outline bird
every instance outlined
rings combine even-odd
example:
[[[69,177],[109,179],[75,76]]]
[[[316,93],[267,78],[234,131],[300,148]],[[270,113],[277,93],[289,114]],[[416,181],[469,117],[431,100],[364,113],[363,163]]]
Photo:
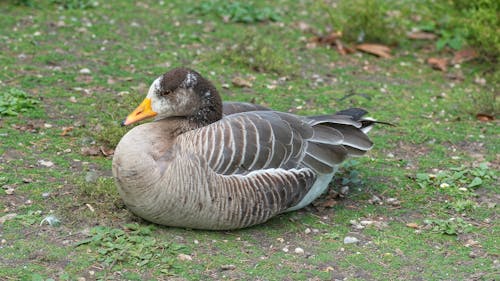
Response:
[[[134,127],[123,136],[115,149],[112,164],[112,172],[120,195],[128,209],[136,215],[148,221],[164,226],[211,230],[230,230],[244,228],[263,223],[280,214],[304,208],[328,189],[329,185],[342,162],[352,156],[362,156],[373,147],[373,143],[366,134],[377,121],[364,117],[368,111],[358,108],[351,108],[327,115],[303,116],[273,110],[267,107],[245,102],[223,102],[215,86],[194,69],[179,67],[170,70],[157,78],[151,85],[144,100],[122,122],[123,127],[147,119],[154,118],[153,122],[147,122]]]

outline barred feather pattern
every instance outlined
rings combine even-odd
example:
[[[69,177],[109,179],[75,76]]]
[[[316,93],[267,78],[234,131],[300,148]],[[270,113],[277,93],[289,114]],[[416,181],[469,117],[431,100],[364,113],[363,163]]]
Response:
[[[135,127],[122,140],[116,149],[113,164],[113,173],[117,179],[118,189],[127,206],[136,214],[153,222],[166,225],[205,229],[236,229],[261,223],[282,212],[299,209],[308,204],[326,190],[338,166],[346,157],[362,155],[372,147],[372,143],[363,132],[361,122],[348,115],[332,115],[305,117],[274,111],[247,104],[232,104],[224,113],[226,117],[209,125],[183,133],[168,140],[167,135],[183,121],[166,119]],[[137,159],[134,164],[126,159]],[[164,142],[169,144],[164,147],[160,146]],[[142,147],[151,147],[148,151]]]

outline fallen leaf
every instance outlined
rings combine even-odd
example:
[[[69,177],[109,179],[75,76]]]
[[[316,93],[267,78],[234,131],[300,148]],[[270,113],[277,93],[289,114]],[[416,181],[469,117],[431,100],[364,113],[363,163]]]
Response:
[[[70,127],[63,127],[63,130],[61,134],[59,135],[64,136],[65,136],[75,128],[72,126],[68,126]]]
[[[437,38],[437,35],[433,33],[421,31],[415,31],[407,34],[407,36],[409,39],[418,40],[433,40]]]
[[[447,69],[448,60],[445,58],[429,58],[427,61],[428,64],[431,65],[432,68],[443,71],[446,71]]]
[[[100,149],[98,147],[94,146],[90,147],[85,147],[81,148],[81,153],[85,156],[99,156],[101,153]]]
[[[328,199],[322,202],[318,205],[320,207],[331,208],[336,205],[337,202],[333,199]]]
[[[452,64],[458,64],[472,60],[478,57],[479,56],[477,52],[473,49],[472,48],[469,48],[461,50],[455,52],[454,57],[452,60]]]
[[[340,39],[339,39],[335,41],[335,45],[336,49],[339,53],[339,54],[344,55],[351,54],[356,52],[355,49],[352,48],[347,46],[348,45],[344,45]]]
[[[106,146],[100,146],[100,150],[103,155],[105,156],[109,156],[114,154],[114,149],[105,147]]]
[[[489,122],[494,120],[495,119],[493,115],[483,114],[484,113],[480,113],[476,114],[476,119],[483,122]]]
[[[251,81],[238,76],[238,77],[233,78],[232,81],[233,85],[240,87],[246,87],[251,88],[253,85]]]
[[[337,31],[338,32],[332,32],[329,34],[325,36],[319,36],[312,38],[312,42],[314,42],[322,44],[332,45],[336,44],[336,41],[342,37],[342,33]]]
[[[407,223],[406,226],[411,228],[416,229],[420,228],[420,226],[416,223]]]
[[[386,58],[391,58],[390,52],[391,50],[390,48],[384,45],[376,44],[360,44],[356,46],[356,50],[357,49],[363,52],[375,55],[379,57]]]

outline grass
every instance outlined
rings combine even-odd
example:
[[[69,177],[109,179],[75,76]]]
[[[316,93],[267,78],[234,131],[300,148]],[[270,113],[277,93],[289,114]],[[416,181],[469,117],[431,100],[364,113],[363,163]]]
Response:
[[[212,3],[203,14],[192,13],[197,1],[99,1],[96,7],[93,1],[48,1],[4,1],[0,3],[0,66],[0,93],[10,93],[14,88],[26,94],[26,100],[40,101],[17,111],[19,116],[0,116],[0,218],[10,218],[0,225],[0,276],[7,280],[74,280],[82,276],[89,280],[164,280],[170,278],[180,280],[328,280],[333,278],[351,280],[494,280],[498,274],[498,200],[499,136],[498,121],[480,122],[474,116],[484,109],[497,115],[494,80],[483,85],[474,81],[491,71],[492,66],[483,61],[471,62],[449,70],[447,74],[433,70],[423,62],[430,56],[450,54],[435,51],[435,43],[408,42],[393,50],[394,59],[384,60],[362,54],[343,56],[328,48],[307,49],[305,40],[311,35],[297,28],[297,22],[306,22],[320,30],[328,19],[318,6],[282,0],[272,8],[263,0],[239,7],[253,18],[244,24],[234,19],[226,23]],[[395,123],[396,127],[378,126],[370,134],[376,145],[369,155],[347,163],[332,186],[334,191],[346,184],[350,192],[322,208],[321,202],[332,199],[334,192],[320,199],[315,207],[279,216],[262,225],[232,232],[200,231],[154,226],[135,217],[125,209],[116,191],[111,174],[111,157],[84,154],[81,148],[112,149],[127,130],[118,124],[143,98],[152,80],[170,68],[182,65],[192,67],[212,80],[226,100],[249,101],[300,114],[325,114],[353,106],[366,108],[377,119]],[[235,77],[255,77],[252,88],[234,88],[230,82]],[[61,221],[59,226],[40,223],[50,215]],[[346,235],[358,238],[359,243],[343,244]],[[280,18],[260,21],[261,13]],[[93,173],[98,179],[86,180],[87,173]],[[429,17],[428,11],[422,8],[423,18]],[[225,9],[237,10],[237,4]],[[74,128],[62,135],[68,127]]]

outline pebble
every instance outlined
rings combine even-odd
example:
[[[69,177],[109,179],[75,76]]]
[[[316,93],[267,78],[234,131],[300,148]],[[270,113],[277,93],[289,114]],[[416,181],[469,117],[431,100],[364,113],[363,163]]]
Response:
[[[398,206],[400,205],[400,201],[395,198],[388,198],[386,199],[386,203],[387,203],[394,206]]]
[[[90,74],[91,73],[90,69],[86,68],[84,68],[80,70],[79,73],[84,74]]]
[[[182,254],[180,254],[176,257],[181,261],[191,261],[193,259],[190,255],[184,254],[180,253]]]
[[[39,160],[38,163],[39,164],[46,167],[50,167],[54,166],[54,163],[50,161],[48,161],[41,159],[43,160]]]
[[[340,189],[340,194],[345,195],[349,192],[349,186],[342,186]]]
[[[228,265],[223,265],[219,268],[223,271],[232,270],[236,269],[236,266],[232,264],[226,264]]]
[[[304,232],[306,233],[304,234],[308,234],[312,232],[310,228],[306,228]]]
[[[288,247],[284,247],[282,250],[283,252],[288,253],[289,251]]]
[[[295,248],[294,252],[297,254],[304,254],[304,250],[302,248],[298,247],[296,248]]]
[[[355,237],[350,236],[346,236],[344,239],[344,244],[351,244],[359,242],[359,239]]]

